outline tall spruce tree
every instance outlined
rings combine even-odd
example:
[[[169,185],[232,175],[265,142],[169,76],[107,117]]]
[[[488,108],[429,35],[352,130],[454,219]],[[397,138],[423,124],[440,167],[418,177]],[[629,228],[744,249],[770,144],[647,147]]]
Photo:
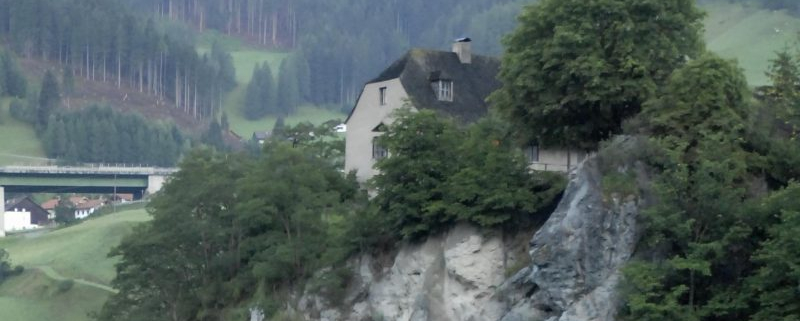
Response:
[[[49,70],[45,73],[42,83],[42,87],[40,92],[36,115],[36,126],[41,130],[45,129],[50,115],[59,106],[61,99],[61,95],[58,82],[53,72]]]

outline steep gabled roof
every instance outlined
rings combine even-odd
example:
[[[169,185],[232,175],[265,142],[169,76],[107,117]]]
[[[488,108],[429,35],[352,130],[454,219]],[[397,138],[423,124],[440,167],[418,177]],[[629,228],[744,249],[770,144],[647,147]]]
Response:
[[[412,49],[382,72],[379,76],[367,83],[380,82],[398,78],[410,97],[412,103],[415,107],[435,110],[454,117],[463,122],[472,122],[486,114],[488,110],[487,97],[502,85],[496,78],[500,64],[498,59],[492,57],[473,55],[471,64],[461,64],[457,54],[452,52],[418,49]],[[453,81],[453,101],[441,101],[437,99],[436,93],[431,86],[431,81],[440,80],[449,80]]]

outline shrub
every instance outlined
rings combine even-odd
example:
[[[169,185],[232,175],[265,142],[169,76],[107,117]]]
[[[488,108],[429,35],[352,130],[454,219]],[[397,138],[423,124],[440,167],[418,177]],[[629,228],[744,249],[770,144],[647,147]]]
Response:
[[[74,280],[72,279],[66,279],[68,280],[63,280],[58,283],[58,287],[57,288],[59,293],[63,293],[69,291],[74,285]]]

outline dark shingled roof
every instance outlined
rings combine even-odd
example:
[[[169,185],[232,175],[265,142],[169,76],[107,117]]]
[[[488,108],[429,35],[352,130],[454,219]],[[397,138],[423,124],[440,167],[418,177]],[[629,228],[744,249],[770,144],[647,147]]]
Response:
[[[454,117],[463,122],[473,122],[487,113],[488,107],[486,99],[491,93],[499,88],[501,84],[497,79],[500,63],[498,59],[492,57],[473,55],[471,64],[462,64],[456,53],[451,52],[417,49],[412,49],[401,58],[395,62],[369,83],[379,82],[399,78],[415,107],[435,110]],[[436,93],[431,86],[431,82],[440,79],[453,81],[453,101],[441,101],[437,99]]]

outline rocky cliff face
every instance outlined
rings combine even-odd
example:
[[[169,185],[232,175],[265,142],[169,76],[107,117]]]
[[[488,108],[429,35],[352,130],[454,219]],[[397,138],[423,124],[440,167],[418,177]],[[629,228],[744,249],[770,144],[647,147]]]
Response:
[[[545,320],[550,321],[612,321],[618,305],[616,287],[620,277],[620,269],[633,253],[637,238],[636,218],[638,201],[633,198],[604,197],[601,188],[601,178],[596,159],[591,157],[573,174],[563,197],[554,213],[530,241],[530,264],[508,279],[507,270],[525,257],[514,257],[513,245],[499,236],[488,236],[468,225],[460,225],[443,235],[429,238],[425,243],[403,246],[395,256],[392,265],[376,269],[375,258],[365,255],[351,262],[355,277],[340,308],[329,307],[322,298],[306,294],[299,300],[298,309],[310,320],[376,320],[509,321]]]

